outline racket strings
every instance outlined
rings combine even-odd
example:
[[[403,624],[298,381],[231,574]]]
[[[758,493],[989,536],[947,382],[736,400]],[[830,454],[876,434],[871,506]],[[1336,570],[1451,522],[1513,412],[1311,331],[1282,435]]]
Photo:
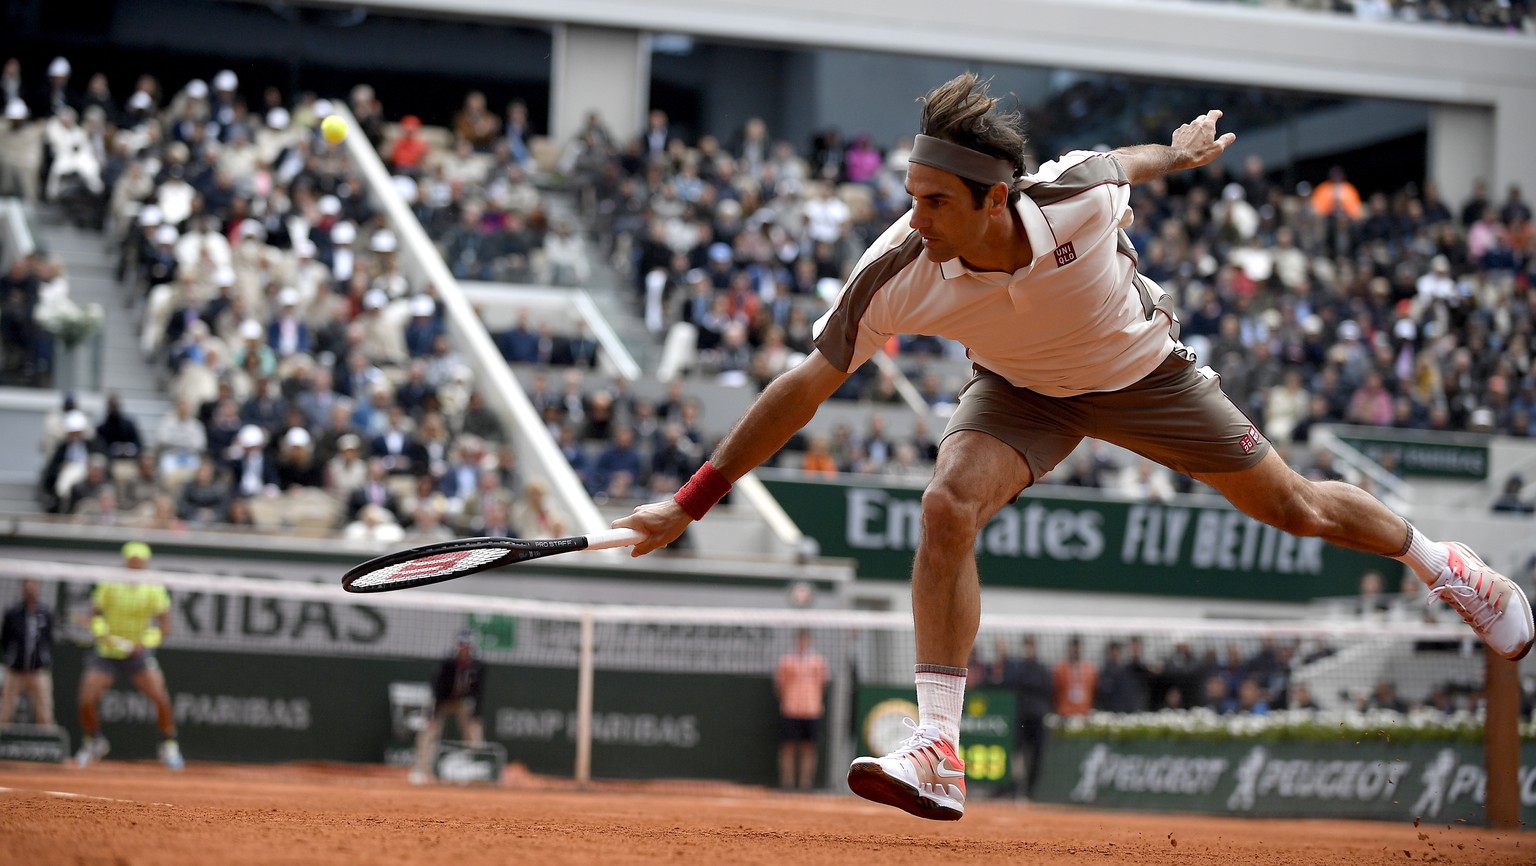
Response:
[[[383,566],[373,571],[360,575],[352,581],[351,586],[357,588],[365,588],[406,582],[431,581],[453,575],[470,572],[506,558],[509,552],[503,548],[480,548],[445,552]]]

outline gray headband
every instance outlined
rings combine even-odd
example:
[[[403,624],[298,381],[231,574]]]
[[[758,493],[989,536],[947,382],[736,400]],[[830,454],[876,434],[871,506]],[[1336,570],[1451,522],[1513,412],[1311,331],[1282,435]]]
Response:
[[[999,183],[1012,184],[1014,177],[1014,166],[1009,162],[951,142],[923,134],[917,134],[908,161],[939,169],[969,180],[989,185]]]

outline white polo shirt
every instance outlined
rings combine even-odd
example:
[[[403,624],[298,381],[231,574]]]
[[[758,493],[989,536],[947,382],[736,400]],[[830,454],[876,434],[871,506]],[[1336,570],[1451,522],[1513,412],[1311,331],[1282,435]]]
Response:
[[[1021,181],[1023,194],[1016,205],[1035,259],[1016,273],[972,272],[957,258],[939,265],[923,254],[920,234],[909,227],[909,211],[867,249],[833,307],[814,324],[816,348],[838,368],[850,372],[866,361],[894,334],[936,335],[961,342],[973,361],[1017,385],[1052,398],[1123,389],[1147,376],[1178,346],[1171,310],[1157,304],[1167,296],[1159,286],[1136,271],[1136,252],[1124,230],[1132,223],[1128,180],[1118,160],[1106,154],[1079,150],[1047,164]]]

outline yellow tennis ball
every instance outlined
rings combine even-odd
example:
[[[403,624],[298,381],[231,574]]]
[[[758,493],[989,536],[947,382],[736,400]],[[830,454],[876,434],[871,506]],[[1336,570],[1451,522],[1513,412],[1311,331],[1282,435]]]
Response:
[[[338,115],[333,114],[324,118],[321,125],[321,131],[324,138],[333,144],[340,142],[347,136],[348,128],[346,121]]]

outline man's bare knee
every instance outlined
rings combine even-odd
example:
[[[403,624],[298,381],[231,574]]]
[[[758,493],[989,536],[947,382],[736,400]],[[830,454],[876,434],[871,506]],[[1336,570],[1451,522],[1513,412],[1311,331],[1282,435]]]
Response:
[[[973,535],[978,528],[978,504],[958,494],[954,489],[945,485],[933,484],[925,492],[922,499],[922,526],[924,539],[955,539]]]

